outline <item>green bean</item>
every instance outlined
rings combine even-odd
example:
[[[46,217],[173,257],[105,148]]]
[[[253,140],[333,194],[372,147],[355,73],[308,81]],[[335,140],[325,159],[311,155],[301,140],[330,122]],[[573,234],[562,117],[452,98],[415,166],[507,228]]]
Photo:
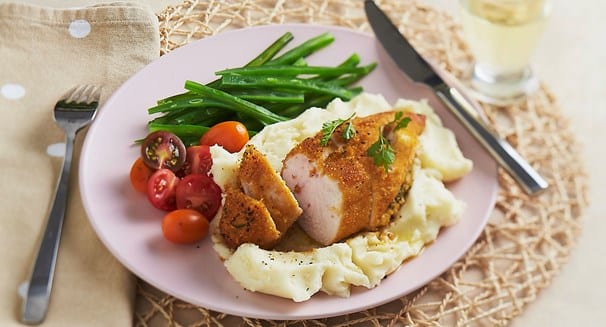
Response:
[[[256,103],[260,102],[277,103],[304,103],[305,99],[303,93],[284,92],[267,90],[262,90],[253,89],[249,90],[234,90],[229,92],[230,94],[243,99]]]
[[[360,63],[360,59],[358,54],[354,53],[344,61],[336,67],[355,67]],[[325,81],[330,80],[335,78],[333,77],[318,77],[320,76],[312,78],[312,79],[317,80],[323,80]]]
[[[292,64],[301,58],[307,57],[318,50],[323,48],[329,45],[334,41],[334,37],[329,33],[323,33],[304,42],[298,46],[293,48],[282,55],[266,63],[266,65],[285,65]]]
[[[284,116],[293,118],[297,116],[307,109],[313,107],[325,108],[334,98],[333,96],[329,95],[322,95],[313,98],[312,100],[308,101],[304,104],[296,104],[286,107],[282,108],[279,113]],[[360,86],[355,88],[351,88],[350,91],[357,95],[363,90]]]
[[[338,78],[333,80],[334,83],[341,86],[348,86],[353,84],[359,81],[363,78],[365,77],[376,68],[377,64],[378,63],[375,63],[368,65],[368,69],[366,72],[359,74],[353,74],[349,76],[346,76]]]
[[[151,122],[163,124],[191,124],[207,126],[226,120],[233,116],[233,112],[222,108],[182,108],[182,109],[174,111],[154,119]]]
[[[372,64],[367,66],[353,67],[339,67],[317,66],[302,66],[280,65],[234,68],[216,72],[217,75],[223,75],[262,76],[287,77],[294,77],[300,75],[317,75],[322,78],[340,76],[346,74],[367,74],[369,70],[375,69]]]
[[[306,59],[304,58],[300,58],[291,65],[296,66],[300,66],[298,67],[308,66],[308,63]]]
[[[325,107],[334,97],[330,95],[307,95],[305,104],[299,104],[291,105],[283,104],[272,106],[271,110],[287,117],[293,117],[297,116],[306,109],[312,107]],[[349,86],[368,74],[376,67],[376,63],[365,66],[369,68],[366,73],[354,77],[350,76],[344,78],[340,78],[326,77],[328,78],[316,77],[312,78],[309,80],[324,81],[333,81],[342,86]],[[355,67],[360,63],[360,58],[358,54],[354,53],[347,58],[340,64],[336,67]],[[352,90],[357,94],[361,92],[362,88],[353,88]]]
[[[221,102],[229,107],[227,108],[236,112],[240,112],[246,115],[257,119],[266,124],[269,124],[287,120],[287,118],[276,114],[270,111],[265,108],[245,100],[241,99],[221,90],[215,89],[193,81],[189,80],[185,82],[185,88],[190,91],[206,96],[213,100]]]
[[[348,90],[334,83],[308,80],[293,78],[285,78],[261,76],[223,75],[221,81],[222,85],[249,87],[277,87],[285,89],[294,90],[311,91],[322,94],[329,94],[347,100],[351,99],[354,94]]]
[[[335,98],[331,95],[322,95],[316,97],[312,100],[308,102],[303,105],[292,105],[288,107],[282,109],[280,112],[281,115],[292,118],[296,117],[308,108],[317,107],[323,108]]]
[[[162,112],[164,113],[184,108],[195,108],[218,107],[225,107],[225,105],[221,102],[206,98],[202,97],[199,95],[190,93],[186,96],[184,95],[180,97],[175,100],[168,100],[156,106],[152,107],[148,109],[148,113],[151,114]]]
[[[286,32],[260,54],[244,66],[248,67],[252,67],[259,66],[263,65],[269,61],[281,50],[295,37],[290,32]]]

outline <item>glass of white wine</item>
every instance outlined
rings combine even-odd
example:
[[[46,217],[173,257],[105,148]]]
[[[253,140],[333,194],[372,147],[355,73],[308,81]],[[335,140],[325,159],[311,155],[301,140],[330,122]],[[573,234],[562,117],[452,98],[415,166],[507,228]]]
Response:
[[[505,105],[519,100],[536,91],[539,85],[538,81],[530,66],[531,57],[540,39],[551,10],[551,2],[547,0],[459,0],[461,22],[466,40],[475,59],[472,76],[469,82],[473,94],[481,101],[494,104]]]

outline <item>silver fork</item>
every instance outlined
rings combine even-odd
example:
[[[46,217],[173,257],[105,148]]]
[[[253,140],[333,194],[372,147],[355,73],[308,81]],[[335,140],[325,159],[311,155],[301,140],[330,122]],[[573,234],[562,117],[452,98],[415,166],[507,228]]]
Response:
[[[54,110],[54,120],[64,131],[66,135],[66,143],[65,154],[61,173],[57,183],[55,196],[51,207],[43,236],[40,242],[38,251],[32,269],[26,296],[23,300],[21,322],[28,324],[40,324],[46,316],[51,292],[56,260],[67,203],[68,191],[68,183],[72,159],[74,141],[77,132],[87,125],[94,119],[100,96],[100,88],[92,85],[82,85],[74,88],[56,103]]]

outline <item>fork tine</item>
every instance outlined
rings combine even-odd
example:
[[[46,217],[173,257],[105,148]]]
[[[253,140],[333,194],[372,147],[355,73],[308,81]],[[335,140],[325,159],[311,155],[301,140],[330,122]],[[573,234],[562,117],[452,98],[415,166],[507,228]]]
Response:
[[[88,100],[89,95],[91,90],[94,89],[94,86],[90,85],[84,85],[84,86],[81,93],[79,94],[75,101],[78,103],[88,103],[87,98]]]
[[[100,97],[100,88],[94,85],[86,85],[79,96],[77,100],[78,103],[84,103],[89,104],[93,102],[98,102]]]
[[[73,102],[80,97],[80,96],[86,87],[86,85],[80,85],[73,88],[69,91],[68,91],[64,97],[64,102],[69,103]]]
[[[66,103],[85,103],[98,102],[100,97],[101,88],[94,85],[80,85],[75,87],[68,92],[64,97]]]
[[[90,102],[99,102],[101,94],[102,88],[98,86],[93,86],[93,90],[91,91]]]
[[[77,98],[74,100],[78,103],[89,103],[88,99],[90,96],[91,90],[95,89],[94,88],[94,86],[90,85],[84,85],[82,90],[81,93],[79,93]]]

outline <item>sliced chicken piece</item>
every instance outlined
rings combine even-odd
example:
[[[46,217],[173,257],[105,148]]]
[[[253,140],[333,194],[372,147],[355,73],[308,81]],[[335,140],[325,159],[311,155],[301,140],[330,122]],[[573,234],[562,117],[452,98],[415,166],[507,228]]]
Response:
[[[283,234],[288,230],[301,214],[302,210],[291,191],[286,185],[284,181],[272,167],[267,158],[252,145],[248,145],[246,148],[242,158],[238,173],[240,183],[245,194],[264,203],[272,217],[278,230]]]
[[[221,235],[229,247],[235,248],[244,243],[254,243],[265,249],[270,249],[274,247],[282,235],[277,229],[275,224],[267,208],[263,202],[252,198],[243,193],[239,187],[228,186],[225,191],[225,199],[222,210],[219,226],[219,230]]]
[[[374,230],[386,224],[402,203],[403,195],[410,186],[412,165],[416,151],[417,137],[424,128],[424,115],[406,114],[411,120],[407,127],[394,131],[393,123],[396,112],[386,112],[362,118],[355,118],[352,122],[357,132],[351,140],[343,140],[342,133],[343,125],[334,132],[328,145],[321,146],[322,132],[305,140],[293,149],[285,158],[281,174],[287,185],[293,192],[304,212],[297,222],[309,236],[321,244],[328,245],[363,230]],[[376,166],[372,158],[367,155],[368,148],[379,139],[380,132],[390,141],[395,153],[395,160],[387,173],[383,166]]]
[[[266,157],[253,146],[248,144],[243,154],[236,176],[236,185],[226,187],[225,198],[219,225],[219,229],[228,246],[235,248],[244,243],[254,243],[265,249],[271,249],[276,245],[301,214],[302,210],[294,196],[280,176],[272,167]]]

